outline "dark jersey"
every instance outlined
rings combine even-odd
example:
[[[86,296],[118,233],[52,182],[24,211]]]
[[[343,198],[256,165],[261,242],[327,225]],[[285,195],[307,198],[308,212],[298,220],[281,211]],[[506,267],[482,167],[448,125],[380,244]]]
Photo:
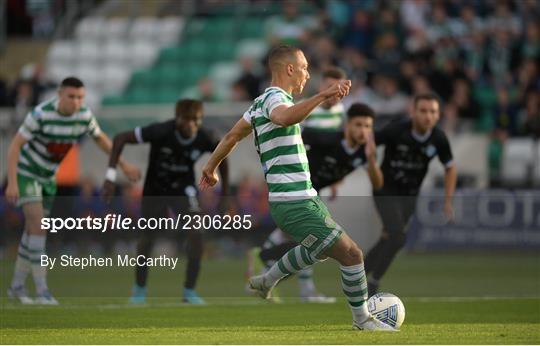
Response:
[[[195,191],[195,181],[194,164],[203,153],[213,151],[217,145],[217,141],[209,131],[203,128],[199,129],[195,137],[188,139],[183,138],[175,129],[175,119],[160,123],[154,123],[144,127],[135,128],[135,132],[138,142],[146,142],[151,143],[150,156],[144,186],[143,195],[192,195]]]
[[[417,195],[428,169],[429,163],[437,155],[443,165],[447,166],[451,164],[453,158],[450,146],[447,138],[443,131],[438,128],[434,128],[431,132],[422,138],[417,135],[413,134],[411,121],[403,121],[405,122],[392,123],[375,133],[375,140],[377,145],[385,145],[384,159],[381,168],[384,178],[384,187],[375,194]]]
[[[357,150],[350,150],[345,144],[344,136],[342,132],[324,132],[308,129],[304,129],[302,136],[307,149],[307,155],[310,168],[311,180],[314,188],[318,190],[331,185],[339,181],[357,168],[365,164],[366,160],[364,146],[360,146]]]

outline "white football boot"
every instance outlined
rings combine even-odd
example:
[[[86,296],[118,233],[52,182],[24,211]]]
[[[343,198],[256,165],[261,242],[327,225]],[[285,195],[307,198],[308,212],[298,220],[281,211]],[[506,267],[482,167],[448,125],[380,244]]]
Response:
[[[23,286],[20,286],[16,287],[11,287],[9,288],[7,293],[9,298],[16,300],[18,300],[21,304],[26,305],[33,304],[34,300],[30,297],[29,296],[27,291],[25,287]]]
[[[268,287],[265,282],[265,275],[257,275],[259,276],[254,276],[249,278],[248,282],[250,289],[254,291],[254,293],[264,299],[270,299],[271,295],[271,291],[276,284],[277,284],[277,282],[273,285]]]
[[[47,289],[36,296],[34,304],[45,305],[59,305],[59,303],[52,295]]]
[[[393,332],[397,332],[398,330],[384,323],[372,316],[371,316],[361,323],[359,323],[353,320],[353,329],[355,329],[363,331],[374,331]]]

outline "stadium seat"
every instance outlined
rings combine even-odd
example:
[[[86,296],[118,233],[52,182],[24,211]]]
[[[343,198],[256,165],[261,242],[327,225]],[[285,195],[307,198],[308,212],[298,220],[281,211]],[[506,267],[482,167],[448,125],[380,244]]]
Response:
[[[502,175],[501,173],[502,182],[507,185],[514,186],[524,185],[528,183],[530,177],[529,175],[533,168],[534,150],[535,143],[533,139],[529,138],[511,138],[505,143],[502,162]]]
[[[206,65],[200,64],[193,64],[189,66],[188,65],[185,71],[185,76],[186,84],[195,85],[198,81],[199,80],[206,75],[208,70]]]
[[[101,69],[100,65],[92,63],[86,63],[84,64],[79,64],[75,71],[75,75],[79,77],[88,88],[93,89],[97,88],[100,82],[102,77],[102,73],[96,73],[96,71],[100,71]]]
[[[536,140],[535,147],[535,155],[533,173],[533,183],[535,187],[540,187],[540,140]]]
[[[129,20],[126,18],[112,18],[108,19],[102,29],[102,36],[111,39],[125,39],[127,35],[129,26]]]
[[[77,62],[83,64],[93,64],[97,63],[102,56],[102,52],[101,47],[98,41],[92,40],[80,40],[75,47],[75,54]]]
[[[130,52],[128,43],[124,40],[110,39],[112,40],[108,40],[103,48],[102,54],[104,59],[109,62],[122,63],[129,63],[130,59]]]
[[[94,111],[100,107],[102,100],[102,95],[98,88],[87,86],[86,87],[85,104],[88,106]]]
[[[161,88],[170,88],[175,89],[182,85],[182,80],[185,75],[184,70],[177,64],[164,64],[157,67],[155,71],[157,78],[159,84]]]
[[[46,70],[46,76],[52,81],[56,83],[60,83],[63,79],[70,75],[76,74],[76,67],[70,63],[65,63],[57,60],[53,60],[48,63]]]
[[[226,40],[222,41],[218,41],[213,48],[208,50],[213,53],[212,57],[214,61],[226,60],[233,60],[235,57],[236,47],[236,43],[233,41]]]
[[[148,86],[146,87],[156,88],[160,82],[157,79],[157,75],[154,70],[148,69],[142,69],[144,70],[139,70],[133,73],[131,79],[130,84],[130,88],[134,88]]]
[[[264,40],[250,39],[242,40],[238,45],[236,53],[237,57],[250,57],[254,59],[259,60],[263,58],[267,53],[269,48],[267,44]]]
[[[164,48],[160,51],[159,56],[159,63],[176,63],[182,60],[185,54],[185,48],[182,47],[184,46],[172,46]]]
[[[154,63],[157,57],[159,49],[158,45],[151,41],[141,40],[137,40],[130,45],[129,46],[130,54],[130,59],[131,67],[134,69],[150,66]]]
[[[152,96],[153,90],[149,88],[138,87],[140,88],[135,88],[126,93],[125,96],[127,102],[133,104],[146,104],[153,103],[154,101]]]
[[[185,23],[183,18],[179,17],[166,17],[168,18],[161,19],[156,27],[155,36],[156,42],[159,42],[160,45],[166,45],[178,42],[183,29]]]
[[[264,29],[264,19],[256,18],[247,18],[242,21],[240,25],[239,36],[242,38],[261,38],[265,36]]]
[[[125,88],[129,81],[131,74],[131,68],[123,64],[107,63],[102,69],[101,79],[99,85],[101,91],[105,93],[109,93],[120,92]]]
[[[110,106],[119,105],[124,105],[128,102],[124,96],[123,94],[110,94],[104,97],[103,96],[102,103],[104,105]]]
[[[86,17],[77,25],[76,30],[76,35],[77,39],[84,39],[82,40],[90,39],[97,40],[104,39],[106,38],[102,35],[105,34],[103,29],[106,25],[106,20],[102,17]]]
[[[153,100],[158,103],[173,103],[177,101],[181,94],[181,90],[177,89],[165,88],[163,89],[158,89],[156,93],[153,96]]]
[[[185,59],[189,59],[191,61],[207,61],[213,59],[213,54],[212,50],[207,49],[209,48],[207,44],[204,40],[192,40],[182,45],[185,49]]]
[[[47,60],[51,63],[70,63],[75,57],[76,51],[74,41],[63,40],[61,41],[55,41],[51,46],[48,53]]]
[[[141,40],[153,40],[157,34],[159,30],[159,19],[152,17],[138,17],[134,22],[129,30],[128,36],[132,41]]]
[[[209,73],[211,79],[218,85],[229,85],[233,83],[236,79],[240,77],[241,73],[241,68],[238,63],[234,62],[230,63],[225,62],[221,62],[213,65]]]

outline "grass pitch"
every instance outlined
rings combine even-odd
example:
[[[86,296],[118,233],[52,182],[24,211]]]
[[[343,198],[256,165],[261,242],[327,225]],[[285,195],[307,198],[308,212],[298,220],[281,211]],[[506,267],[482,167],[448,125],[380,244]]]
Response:
[[[351,331],[349,310],[344,299],[329,305],[302,304],[295,297],[297,292],[295,278],[281,284],[280,292],[285,298],[285,304],[274,304],[243,296],[243,273],[245,266],[241,261],[210,261],[205,263],[198,290],[207,298],[209,304],[205,306],[189,306],[179,303],[183,270],[151,270],[149,285],[149,303],[145,306],[130,306],[127,302],[133,274],[128,268],[110,268],[104,269],[51,271],[49,275],[51,289],[59,298],[62,305],[57,307],[22,306],[9,302],[2,296],[0,318],[0,342],[14,344],[63,344],[67,343],[140,344],[144,343],[161,344],[375,344],[540,344],[540,257],[534,254],[438,254],[402,255],[389,272],[383,290],[397,294],[404,302],[407,314],[400,333],[372,333]],[[338,272],[334,263],[326,262],[316,268],[316,280],[320,289],[341,298]],[[1,287],[3,295],[11,277],[11,263],[2,263]]]

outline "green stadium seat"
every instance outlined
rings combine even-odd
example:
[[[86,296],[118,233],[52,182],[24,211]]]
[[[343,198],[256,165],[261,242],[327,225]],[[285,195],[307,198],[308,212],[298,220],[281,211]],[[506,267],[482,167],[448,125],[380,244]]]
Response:
[[[103,105],[111,106],[118,105],[123,105],[127,103],[127,101],[124,95],[108,95],[104,97],[102,101]]]
[[[154,71],[150,69],[145,69],[143,70],[139,70],[134,73],[133,74],[131,78],[130,87],[130,88],[143,87],[150,87],[157,84],[158,82]]]
[[[160,54],[159,59],[158,58],[159,63],[174,63],[180,61],[184,58],[185,53],[181,46],[170,46],[172,47],[167,47],[161,50]]]
[[[265,36],[264,25],[264,20],[259,18],[247,18],[242,20],[241,21],[239,35],[242,38],[261,38]]]
[[[194,86],[197,82],[199,80],[208,74],[209,70],[208,66],[207,65],[199,64],[192,64],[185,66],[185,79],[186,83],[188,83]]]
[[[235,58],[236,46],[237,46],[235,42],[233,41],[219,41],[214,47],[213,53],[215,62],[216,61],[225,60],[231,60]]]
[[[191,40],[182,45],[185,49],[185,59],[183,60],[190,61],[206,61],[211,60],[212,56],[212,51],[211,46],[207,45],[207,43],[203,40]]]
[[[182,90],[175,88],[168,88],[164,89],[158,89],[153,95],[154,98],[156,102],[161,103],[175,103],[180,97]]]
[[[183,79],[185,75],[184,70],[180,64],[161,64],[155,67],[155,73],[159,82],[160,87],[172,88],[177,87],[181,84]]]
[[[130,90],[125,94],[125,98],[127,102],[127,103],[134,104],[146,104],[155,102],[154,98],[152,96],[152,88],[148,88],[138,87]]]

